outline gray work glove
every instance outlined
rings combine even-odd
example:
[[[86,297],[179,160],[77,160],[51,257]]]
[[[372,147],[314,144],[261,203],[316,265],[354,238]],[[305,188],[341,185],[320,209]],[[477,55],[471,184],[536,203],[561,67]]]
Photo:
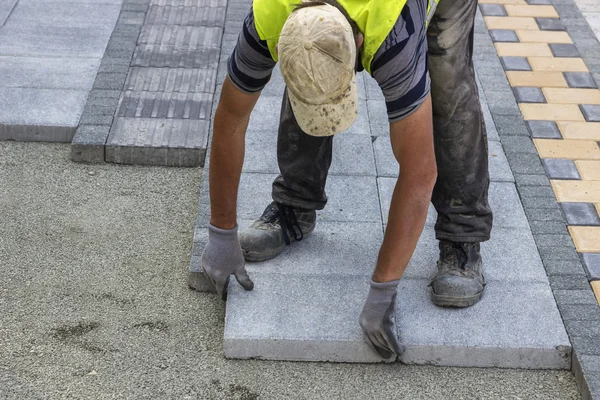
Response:
[[[238,229],[237,226],[230,230],[226,230],[215,227],[209,224],[208,231],[209,231],[208,242],[204,250],[202,257],[202,266],[205,274],[215,287],[218,294],[224,300],[226,300],[227,294],[227,289],[231,274],[233,274],[240,285],[246,290],[251,291],[254,286],[245,269],[245,263],[237,233]]]
[[[397,336],[397,330],[395,320],[395,306],[397,291],[399,280],[381,283],[370,281],[371,287],[366,301],[360,316],[359,322],[367,342],[372,349],[385,359],[389,360],[393,358],[393,361],[405,351],[405,346],[400,343]]]

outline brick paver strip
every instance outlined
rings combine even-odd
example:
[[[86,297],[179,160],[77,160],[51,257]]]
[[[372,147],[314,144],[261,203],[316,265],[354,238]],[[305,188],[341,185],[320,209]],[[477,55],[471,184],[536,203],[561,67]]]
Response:
[[[120,98],[105,100],[101,116],[96,108],[89,106],[89,113],[83,116],[82,121],[87,124],[97,124],[110,127],[108,136],[102,138],[97,131],[93,142],[84,138],[78,138],[78,156],[72,158],[81,161],[101,160],[118,163],[175,166],[197,166],[203,164],[208,140],[208,132],[213,102],[212,98],[216,88],[218,62],[225,21],[226,1],[214,0],[200,4],[192,1],[162,0],[126,0],[116,27],[102,63],[111,62],[96,78],[94,89],[119,90]],[[97,153],[82,152],[83,143],[89,144]],[[109,59],[119,57],[122,62],[116,63]],[[105,147],[100,155],[102,141]],[[82,159],[85,153],[90,160]]]
[[[546,235],[553,234],[558,238],[568,238],[563,218],[556,209],[556,199],[548,193],[548,181],[526,173],[537,172],[533,160],[526,162],[510,155],[511,148],[506,150],[520,194],[553,289],[574,349],[573,371],[584,399],[600,398],[600,380],[597,375],[600,370],[599,348],[600,338],[600,310],[597,304],[591,304],[590,287],[581,276],[582,268],[572,244],[555,242],[555,246],[546,246],[551,243]],[[572,0],[552,0],[554,10],[546,10],[550,15],[543,17],[538,13],[536,20],[540,28],[568,32],[569,39],[556,37],[564,42],[572,41],[573,43],[549,43],[552,55],[564,61],[560,63],[552,60],[539,57],[542,49],[534,46],[530,49],[518,48],[513,44],[496,44],[499,54],[528,57],[533,70],[563,71],[569,87],[595,88],[600,76],[600,46],[594,35]],[[553,138],[558,145],[562,136],[569,139],[595,139],[597,127],[591,122],[544,121],[555,117],[541,113],[538,118],[542,121],[528,121],[533,138]],[[542,89],[548,103],[580,105],[586,121],[596,121],[598,89],[584,89],[590,92],[565,92],[572,89],[553,89],[550,84]],[[562,203],[570,223],[578,222],[588,224],[580,228],[573,226],[570,231],[576,230],[578,246],[595,246],[594,229],[598,215],[592,203]],[[576,160],[575,165],[585,171],[585,167],[579,167],[582,162],[594,163],[594,160],[582,160],[596,155],[593,146],[572,141],[565,142],[565,146],[548,146],[551,141],[545,141],[544,151],[554,156],[567,155]],[[508,15],[531,15],[538,12],[522,6],[506,5]],[[579,174],[571,160],[547,159],[545,163],[567,163],[571,175]],[[505,140],[507,132],[502,127],[504,120],[494,115],[501,140]],[[496,17],[493,29],[506,29],[501,17]],[[589,264],[593,262],[595,253],[583,253],[583,260]],[[562,190],[563,196],[569,191],[577,190],[594,191],[595,186],[586,189],[566,188]],[[519,36],[522,42],[526,35],[531,39],[537,34],[527,33]],[[572,182],[576,185],[583,181],[555,181],[555,186],[560,182]],[[580,59],[567,57],[582,57],[586,64],[581,63]],[[594,286],[600,288],[599,281],[593,281]],[[547,188],[541,192],[538,187]],[[545,19],[549,17],[562,19]],[[577,148],[570,149],[571,144]],[[536,194],[540,197],[529,197]]]

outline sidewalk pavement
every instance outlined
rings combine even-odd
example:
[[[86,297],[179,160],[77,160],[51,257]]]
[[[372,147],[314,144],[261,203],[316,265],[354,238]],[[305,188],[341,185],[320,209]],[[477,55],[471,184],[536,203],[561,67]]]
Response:
[[[499,330],[506,329],[503,341],[489,335],[489,326],[477,327],[477,334],[462,340],[460,335],[440,347],[432,346],[431,337],[417,335],[413,337],[414,349],[407,361],[424,363],[433,355],[439,356],[438,364],[469,365],[533,366],[558,368],[571,366],[583,397],[588,399],[600,390],[600,380],[597,373],[600,369],[600,312],[589,283],[597,290],[600,276],[594,275],[600,253],[597,231],[598,206],[600,202],[596,185],[600,182],[596,172],[598,159],[597,114],[597,82],[600,77],[600,47],[592,31],[572,0],[481,0],[480,9],[485,16],[478,15],[475,38],[475,63],[482,91],[481,96],[489,131],[491,168],[494,181],[492,190],[495,197],[496,225],[500,240],[488,244],[489,254],[502,254],[504,250],[515,246],[523,250],[509,252],[488,270],[498,291],[488,291],[494,295],[508,297],[500,282],[513,282],[516,266],[522,265],[524,256],[529,267],[523,279],[533,284],[526,284],[527,290],[517,291],[518,296],[528,292],[544,297],[544,301],[526,301],[508,319],[524,321],[513,329],[504,323],[499,325]],[[73,7],[74,3],[43,0],[41,8],[46,4],[56,5],[63,13],[60,21],[67,21],[58,29],[56,17],[44,18],[44,13],[27,12],[33,0],[21,0],[17,3],[13,1],[0,5],[0,39],[8,38],[7,32],[18,39],[0,42],[0,57],[10,74],[11,79],[0,83],[0,104],[10,104],[0,108],[0,138],[9,139],[6,132],[17,132],[20,140],[62,140],[78,126],[78,130],[71,147],[71,158],[76,161],[191,166],[202,164],[209,137],[209,117],[220,89],[214,83],[221,83],[224,76],[224,62],[234,43],[242,20],[248,8],[247,1],[230,1],[227,5],[227,19],[225,19],[225,2],[215,0],[199,3],[189,0],[125,0],[119,10],[120,1],[85,0],[82,6]],[[371,79],[363,76],[363,104],[361,117],[351,133],[345,133],[345,139],[336,140],[337,153],[330,181],[330,203],[327,210],[320,215],[321,239],[339,244],[339,240],[330,240],[326,234],[348,234],[348,242],[360,240],[352,251],[363,250],[355,259],[365,259],[364,271],[356,271],[360,276],[368,269],[368,260],[380,235],[387,205],[386,199],[397,171],[389,167],[390,154],[385,135],[381,135],[386,125],[381,97]],[[223,343],[214,339],[222,335],[220,321],[224,315],[207,316],[207,327],[216,324],[216,328],[207,328],[208,336],[201,337],[199,349],[207,343],[214,344],[215,365],[247,365],[248,369],[226,386],[221,378],[213,378],[214,391],[212,397],[231,397],[252,398],[256,394],[268,397],[288,390],[278,386],[278,382],[268,383],[274,392],[264,391],[264,381],[256,379],[253,368],[266,369],[273,365],[272,374],[277,375],[280,366],[290,365],[285,363],[223,361],[221,351],[232,352],[247,349],[282,353],[274,346],[246,346],[243,341],[235,343],[236,334],[269,333],[270,326],[261,326],[262,318],[274,318],[274,323],[280,323],[276,313],[259,315],[253,320],[244,320],[248,315],[238,312],[234,295],[227,307],[227,320],[224,333],[228,339]],[[72,182],[66,182],[55,176],[43,185],[50,185],[49,194],[37,199],[39,187],[19,188],[18,181],[24,177],[19,171],[29,165],[35,170],[26,179],[46,179],[38,171],[52,171],[45,165],[54,162],[61,167],[63,176],[71,168],[106,168],[106,172],[118,168],[119,174],[128,169],[107,166],[68,166],[55,147],[49,147],[49,159],[34,159],[32,150],[40,147],[12,144],[4,147],[0,160],[8,168],[1,187],[11,187],[21,197],[4,197],[5,202],[10,201],[14,213],[19,213],[20,208],[38,217],[44,232],[61,232],[65,227],[53,221],[58,193],[74,186]],[[282,90],[281,77],[276,75],[263,94],[262,106],[254,114],[252,124],[260,129],[250,130],[248,140],[249,149],[245,167],[246,176],[262,177],[260,192],[252,193],[242,191],[242,198],[248,195],[253,199],[240,204],[246,224],[259,215],[268,200],[269,183],[276,170],[273,147],[274,139],[272,127],[276,127],[276,115],[271,111],[280,109],[276,101]],[[7,343],[12,350],[25,347],[25,342],[32,346],[39,342],[40,329],[25,336],[19,335],[38,322],[25,317],[29,313],[52,327],[52,340],[62,341],[61,351],[70,346],[77,348],[76,357],[106,355],[106,349],[93,343],[100,325],[93,321],[72,321],[61,326],[35,312],[36,302],[20,303],[21,299],[34,295],[29,292],[30,278],[16,285],[0,288],[4,293],[13,286],[21,296],[11,298],[11,309],[23,310],[18,319],[9,319],[20,327]],[[192,174],[194,170],[164,172],[160,169],[131,168],[135,176],[119,181],[109,181],[89,189],[93,196],[99,196],[106,187],[124,188],[118,200],[104,203],[97,199],[95,207],[77,215],[77,210],[62,210],[101,225],[112,218],[112,213],[122,207],[129,207],[127,222],[139,213],[149,221],[167,221],[168,202],[154,208],[142,200],[130,202],[127,196],[133,193],[128,187],[132,180],[140,179],[152,188],[154,173],[176,176]],[[528,371],[515,372],[492,370],[474,370],[420,367],[413,370],[440,381],[439,374],[454,374],[453,379],[447,380],[449,393],[463,394],[463,389],[473,397],[479,394],[476,382],[484,376],[490,380],[491,397],[503,392],[494,390],[494,382],[503,382],[507,393],[530,393],[523,385],[529,379],[543,379],[543,391],[530,396],[547,397],[548,379],[557,376],[564,377],[569,375]],[[394,376],[394,385],[380,385],[377,390],[383,393],[411,382],[406,392],[409,399],[417,397],[410,373],[414,367],[402,366],[360,366],[320,364],[291,364],[298,366],[299,370],[289,369],[291,376],[321,369],[343,373],[350,371],[372,371],[377,374],[387,371]],[[412,297],[423,308],[429,304],[425,297],[427,269],[435,260],[435,252],[430,225],[425,232],[419,248],[423,256],[413,259],[413,274],[404,280],[406,285],[420,284],[412,289],[416,295]],[[90,34],[100,27],[110,26],[110,18],[116,19],[117,12],[119,16],[114,30],[95,35],[97,40],[86,44],[89,51],[100,51],[81,58],[84,63],[73,62],[60,64],[63,58],[72,56],[63,34],[83,24]],[[25,364],[0,362],[9,372],[3,378],[17,395],[30,389],[34,393],[38,389],[29,385],[22,365],[45,369],[53,360],[44,359],[37,364],[26,359]],[[365,211],[369,220],[351,222],[357,230],[339,229],[335,226],[343,220],[356,218],[351,212],[365,205],[342,193],[349,193],[345,186],[349,179],[354,187],[360,182],[360,192],[378,199],[369,203],[372,207]],[[94,246],[87,244],[79,251],[82,257],[88,257],[90,253],[82,250],[94,249],[89,263],[108,262],[116,257],[111,252],[103,254],[104,245],[136,249],[137,242],[115,242],[106,235],[94,241]],[[531,316],[535,314],[535,307],[546,308],[539,313],[546,317],[543,322],[553,326],[554,339],[534,335],[548,350],[538,347],[528,348],[525,341],[527,329],[534,329]],[[110,271],[116,275],[102,282],[115,286],[115,293],[135,293],[136,278],[128,275],[131,262],[130,258],[121,266]],[[256,272],[263,284],[289,267],[285,265],[286,256],[299,256],[313,249],[318,231],[305,249],[288,249],[279,264],[275,263]],[[202,246],[203,224],[207,215],[205,185],[202,193],[191,266],[193,270],[197,270],[197,262]],[[18,232],[0,244],[12,250],[5,253],[11,255],[24,238],[28,238],[28,228],[12,220],[2,222],[9,232]],[[63,108],[60,101],[67,102],[73,97],[61,96],[63,87],[75,86],[78,96],[89,91],[91,75],[96,75],[82,115],[83,105],[69,104]],[[79,304],[63,293],[58,299],[53,291],[45,297],[52,311],[49,315],[56,319],[59,302],[73,312],[73,304]],[[11,258],[10,263],[15,269],[42,249],[42,254],[53,256],[58,251],[48,244],[42,244],[25,252],[25,258]],[[151,313],[163,308],[157,303],[147,302],[147,321],[133,324],[153,331],[164,332],[164,323],[151,321]],[[351,329],[356,329],[351,320],[354,297],[346,305],[347,317],[321,336],[312,336],[311,340],[332,339],[328,335],[344,323]],[[401,309],[401,314],[409,316],[402,323],[426,329],[430,326],[435,328],[441,317],[411,320],[409,311]],[[550,348],[552,341],[564,335],[564,327],[556,323],[556,305],[570,337],[565,346],[555,349]],[[47,282],[61,282],[73,273],[72,266],[68,269],[48,270]],[[121,315],[135,317],[138,310],[130,301],[117,298]],[[166,271],[159,277],[144,275],[151,282],[173,288],[172,275]],[[206,295],[193,294],[177,307],[196,307],[198,300],[205,305]],[[186,350],[185,341],[171,342],[172,348],[164,353],[168,359]],[[168,243],[147,243],[142,240],[139,249],[158,248],[165,254],[172,254]],[[314,389],[325,395],[336,389],[325,387],[332,377],[328,375],[321,381],[315,380]],[[80,11],[89,9],[105,14],[100,18],[101,24],[92,24]],[[112,330],[104,343],[108,349],[121,349],[124,342],[119,342]],[[111,293],[94,294],[88,306],[93,306],[116,297]],[[186,387],[193,395],[209,393],[183,384],[178,387],[165,386],[164,390],[170,394]],[[356,279],[356,273],[328,263],[324,257],[325,268],[344,273],[352,280]],[[366,394],[351,383],[362,381],[351,374],[345,389],[354,394]],[[151,351],[156,342],[144,343],[148,351],[139,367],[152,365]],[[308,273],[320,272],[306,253],[301,259]],[[435,381],[425,388],[423,393],[433,393],[433,398],[444,397]],[[477,349],[479,357],[460,357],[460,346]],[[138,393],[148,390],[161,390],[154,380],[143,387],[129,390]],[[507,241],[509,230],[524,235],[522,240],[516,240],[514,245]],[[290,318],[284,321],[291,327],[306,328],[300,319]],[[277,295],[298,294],[294,286],[287,284]],[[39,37],[34,26],[39,26],[46,37],[28,42],[24,37]],[[344,163],[349,154],[363,158],[363,163]],[[105,308],[92,315],[110,320],[111,316],[102,314],[114,311]],[[100,57],[105,46],[107,46],[100,64],[86,65],[86,61]],[[316,398],[304,389],[295,393],[296,397]],[[360,343],[355,332],[349,348],[356,350]],[[396,381],[397,370],[407,374],[407,381]],[[462,317],[457,313],[445,317],[475,319],[467,311]],[[69,292],[78,286],[76,281],[63,283]],[[23,115],[34,118],[24,125],[16,120]],[[81,233],[80,227],[61,235],[67,237]],[[27,101],[37,106],[29,113],[20,111],[28,106]],[[63,265],[66,261],[49,258],[50,265]],[[594,5],[590,3],[584,6],[585,13],[594,12]],[[46,381],[42,386],[58,390],[54,382]],[[263,298],[257,289],[252,300],[260,302]],[[113,360],[107,363],[118,371],[124,371]],[[139,347],[131,353],[135,357],[145,354]],[[132,380],[128,377],[120,380],[130,389]],[[566,380],[560,383],[566,391],[573,389]],[[57,124],[48,120],[48,116],[66,121]],[[14,63],[15,53],[23,50],[27,52],[19,55],[18,63]],[[153,258],[162,256],[147,256],[144,262],[154,264]],[[211,298],[209,307],[218,307],[218,302]],[[136,237],[147,238],[141,227]],[[4,87],[12,82],[25,88]],[[161,363],[158,369],[169,368],[168,363]],[[259,331],[248,331],[250,326],[260,327]],[[493,343],[492,351],[481,344]],[[35,88],[35,95],[27,97],[30,89]],[[345,353],[354,356],[362,354],[358,351]],[[303,291],[310,280],[305,280],[301,286]],[[286,312],[285,303],[279,303],[281,310]],[[43,358],[36,350],[32,348],[32,354]],[[68,254],[66,241],[61,250]],[[298,337],[297,332],[290,331],[290,337]],[[486,310],[484,308],[470,312],[476,314]],[[193,132],[204,132],[194,137],[189,135]],[[88,40],[85,33],[80,36],[82,41]],[[301,385],[302,380],[294,380],[286,379]],[[556,356],[561,354],[565,355],[561,362]],[[209,368],[201,362],[199,369]],[[289,354],[289,348],[284,348],[283,354]],[[84,392],[91,389],[87,386],[80,389]],[[277,273],[268,275],[267,268]],[[317,286],[321,279],[313,277]],[[507,312],[507,307],[500,307],[500,311]],[[77,83],[86,76],[87,82]],[[537,285],[541,285],[539,291],[532,288]],[[58,343],[51,343],[50,347],[54,349]],[[251,382],[247,386],[236,382]],[[20,63],[26,67],[19,72]],[[240,299],[248,294],[238,293]],[[33,266],[24,271],[33,272]],[[560,392],[567,398],[570,393]],[[44,33],[58,31],[56,35]],[[44,199],[50,203],[43,207]],[[143,214],[151,209],[153,214]],[[364,287],[355,290],[362,293]],[[47,56],[60,55],[55,59]],[[433,352],[427,353],[428,345]],[[579,260],[578,251],[584,263]],[[185,309],[181,315],[188,315]],[[111,388],[103,387],[109,393]],[[52,75],[52,71],[62,73]],[[49,90],[43,85],[51,85]]]

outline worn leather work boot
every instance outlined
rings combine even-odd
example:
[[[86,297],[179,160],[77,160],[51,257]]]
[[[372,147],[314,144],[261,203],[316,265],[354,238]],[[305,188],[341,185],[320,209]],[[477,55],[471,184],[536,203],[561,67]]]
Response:
[[[440,258],[437,264],[439,270],[430,285],[432,301],[436,305],[444,307],[455,307],[462,308],[471,306],[478,302],[483,294],[485,284],[479,243],[453,242],[443,240],[439,242]]]
[[[255,262],[268,260],[275,257],[281,253],[285,247],[293,241],[300,241],[314,230],[316,223],[316,212],[313,210],[306,210],[290,207],[273,201],[271,204],[267,206],[261,217],[257,220],[247,229],[242,232],[239,236],[243,254],[246,260]]]

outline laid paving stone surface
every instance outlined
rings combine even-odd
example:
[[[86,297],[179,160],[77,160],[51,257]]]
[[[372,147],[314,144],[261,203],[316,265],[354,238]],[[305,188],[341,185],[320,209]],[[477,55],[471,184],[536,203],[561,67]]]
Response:
[[[187,1],[150,1],[148,9],[141,13],[139,36],[130,53],[132,57],[130,67],[123,83],[120,75],[115,75],[114,86],[123,89],[115,115],[115,119],[106,142],[105,161],[118,163],[193,167],[203,165],[208,144],[208,129],[214,104],[213,96],[217,87],[217,74],[225,21],[226,1],[214,0],[202,3]],[[259,140],[254,147],[258,151]],[[270,166],[267,162],[262,167]]]
[[[226,314],[224,351],[228,358],[242,358],[351,362],[381,362],[365,345],[357,320],[368,289],[367,282],[373,269],[387,220],[387,213],[398,170],[390,145],[384,99],[372,78],[364,76],[365,95],[358,120],[353,128],[335,137],[333,161],[326,188],[329,201],[324,210],[318,211],[317,229],[303,241],[289,246],[275,259],[260,263],[248,263],[247,268],[255,283],[255,290],[247,293],[235,284],[230,285]],[[481,245],[488,282],[485,298],[475,307],[465,310],[445,310],[433,306],[429,299],[428,284],[435,271],[438,252],[434,229],[436,213],[430,205],[425,228],[399,290],[397,318],[401,337],[409,347],[402,360],[407,363],[465,366],[544,368],[569,368],[571,349],[548,280],[515,186],[514,180],[483,93],[479,92],[489,139],[491,187],[489,197],[495,220],[491,240]],[[276,154],[277,131],[281,98],[273,95],[261,96],[251,117],[247,138],[246,157],[240,183],[238,205],[238,222],[241,230],[248,227],[271,201],[271,185],[278,172]],[[203,181],[190,267],[191,275],[209,290],[201,272],[201,254],[207,239],[206,230],[209,215],[208,184]],[[283,83],[275,71],[271,89],[273,94],[281,92]]]
[[[0,95],[0,140],[71,142],[75,133],[86,102],[86,97],[94,82],[105,49],[121,8],[121,1],[82,1],[75,6],[72,2],[20,0],[0,2]]]

